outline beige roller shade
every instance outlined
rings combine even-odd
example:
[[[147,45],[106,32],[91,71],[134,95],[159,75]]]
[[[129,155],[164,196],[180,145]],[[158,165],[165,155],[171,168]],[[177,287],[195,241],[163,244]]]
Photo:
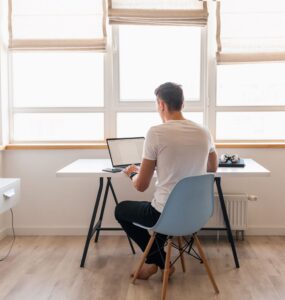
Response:
[[[106,4],[105,0],[9,0],[9,19],[8,23],[9,37],[9,48],[16,50],[29,50],[33,49],[42,50],[89,50],[104,51],[106,48]]]
[[[285,1],[283,0],[229,0],[221,0],[217,5],[217,59],[218,63],[238,63],[247,62],[270,61],[285,61]]]
[[[108,15],[110,24],[126,24],[149,25],[165,25],[172,26],[170,25],[195,26],[203,26],[207,25],[208,13],[206,1],[192,0],[146,0],[142,1],[132,0],[108,0]]]

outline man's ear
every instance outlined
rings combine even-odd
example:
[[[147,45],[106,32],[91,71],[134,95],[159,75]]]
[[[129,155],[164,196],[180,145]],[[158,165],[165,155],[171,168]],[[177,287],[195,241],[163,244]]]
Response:
[[[165,111],[165,109],[166,105],[164,101],[160,100],[159,99],[158,103],[160,111]]]

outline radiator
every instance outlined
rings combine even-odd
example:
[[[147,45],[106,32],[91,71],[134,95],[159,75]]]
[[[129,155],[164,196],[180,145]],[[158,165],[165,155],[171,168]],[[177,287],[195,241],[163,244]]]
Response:
[[[247,227],[247,204],[248,198],[246,194],[225,194],[224,196],[225,204],[227,209],[228,215],[232,230],[245,230]],[[207,228],[221,228],[225,227],[224,222],[223,216],[218,195],[215,195],[214,206],[214,211],[212,216],[204,227]]]

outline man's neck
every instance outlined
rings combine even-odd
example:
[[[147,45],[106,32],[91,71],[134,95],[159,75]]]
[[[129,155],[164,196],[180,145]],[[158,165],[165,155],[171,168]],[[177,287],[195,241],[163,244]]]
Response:
[[[170,121],[173,120],[185,120],[185,119],[180,111],[178,112],[174,112],[165,114],[164,118],[164,122]]]

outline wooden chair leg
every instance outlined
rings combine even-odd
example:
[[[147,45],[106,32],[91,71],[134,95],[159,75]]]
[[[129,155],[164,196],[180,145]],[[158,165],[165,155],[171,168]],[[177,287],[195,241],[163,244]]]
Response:
[[[213,286],[216,293],[219,293],[219,289],[218,288],[211,270],[205,255],[200,242],[196,234],[193,235],[193,236],[197,246],[199,254],[203,261],[204,266],[211,281]]]
[[[170,268],[170,261],[172,245],[172,242],[171,237],[168,241],[166,257],[165,264],[164,272],[163,277],[163,284],[162,289],[161,300],[165,300],[166,299],[166,295],[168,283]]]
[[[186,271],[185,262],[184,256],[182,248],[182,241],[181,237],[177,237],[179,249],[181,264],[183,272],[185,272]]]
[[[146,248],[143,254],[137,269],[135,272],[132,282],[134,285],[135,283],[135,282],[142,267],[148,254],[155,239],[156,233],[154,232],[150,239]]]

